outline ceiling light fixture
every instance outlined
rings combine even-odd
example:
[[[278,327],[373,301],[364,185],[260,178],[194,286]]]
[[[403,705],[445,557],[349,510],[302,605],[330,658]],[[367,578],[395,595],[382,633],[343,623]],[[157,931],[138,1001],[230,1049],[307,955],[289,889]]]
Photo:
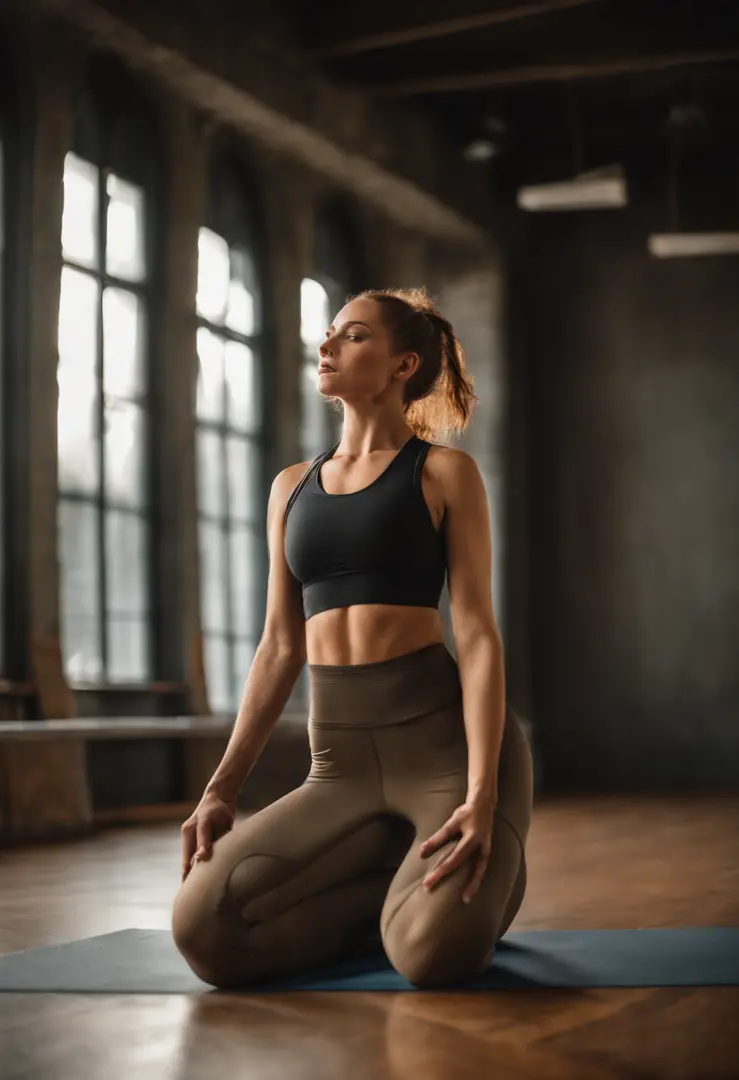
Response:
[[[560,211],[581,211],[607,209],[620,209],[628,204],[628,190],[623,166],[618,163],[583,171],[584,143],[581,117],[573,88],[565,87],[567,120],[572,142],[573,169],[571,178],[559,181],[521,187],[517,194],[517,203],[520,209],[533,212]]]
[[[499,148],[494,142],[489,139],[480,138],[473,141],[464,149],[464,158],[469,162],[476,163],[488,161],[497,156],[499,152]]]
[[[517,203],[521,209],[534,212],[623,208],[628,202],[628,192],[625,174],[622,165],[613,165],[580,174],[569,180],[524,187],[517,192]]]
[[[673,233],[651,234],[648,239],[648,250],[651,255],[658,258],[673,258],[739,254],[739,232],[710,232],[702,233],[672,232]]]
[[[734,255],[739,254],[739,232],[729,231],[686,232],[681,230],[679,224],[679,161],[681,152],[687,140],[706,129],[707,119],[702,109],[690,103],[675,107],[670,111],[667,126],[670,138],[667,181],[668,221],[668,232],[650,234],[647,241],[648,252],[655,258],[686,258]]]

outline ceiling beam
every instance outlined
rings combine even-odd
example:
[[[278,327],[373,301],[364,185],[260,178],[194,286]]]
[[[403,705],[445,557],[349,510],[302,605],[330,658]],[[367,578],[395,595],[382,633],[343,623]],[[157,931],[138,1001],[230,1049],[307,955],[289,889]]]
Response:
[[[382,31],[338,42],[323,49],[314,51],[311,55],[320,59],[353,55],[464,33],[496,25],[508,24],[594,3],[602,0],[533,0],[525,3],[497,10],[484,12],[395,30]]]
[[[488,242],[486,231],[476,223],[418,184],[392,171],[357,149],[337,141],[304,120],[283,110],[279,104],[265,101],[260,90],[244,87],[184,54],[177,44],[147,33],[113,13],[97,0],[14,0],[18,9],[35,20],[40,15],[52,15],[77,28],[92,47],[108,50],[122,58],[133,72],[142,72],[192,106],[197,113],[206,114],[283,155],[283,161],[295,161],[361,196],[405,227],[445,241],[483,250]],[[0,7],[8,7],[8,0],[0,0]]]
[[[592,62],[544,64],[474,73],[364,84],[369,95],[378,98],[395,98],[427,94],[526,86],[538,84],[607,79],[635,74],[704,65],[733,62],[739,60],[739,46],[713,50],[688,50],[681,52],[626,57]]]

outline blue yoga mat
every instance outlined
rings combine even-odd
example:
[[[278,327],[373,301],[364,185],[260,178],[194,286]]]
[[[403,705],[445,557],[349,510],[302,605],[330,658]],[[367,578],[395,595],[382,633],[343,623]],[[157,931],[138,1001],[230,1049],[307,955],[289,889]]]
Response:
[[[698,928],[671,929],[553,930],[508,933],[498,945],[492,965],[484,976],[449,989],[471,991],[539,987],[578,988],[614,987],[739,986],[739,928]],[[115,993],[196,993],[211,989],[194,975],[176,949],[168,931],[142,929],[127,930],[44,948],[0,956],[0,992]],[[413,989],[382,957],[351,961],[295,977],[245,986],[244,990],[263,992],[291,990],[398,991]]]

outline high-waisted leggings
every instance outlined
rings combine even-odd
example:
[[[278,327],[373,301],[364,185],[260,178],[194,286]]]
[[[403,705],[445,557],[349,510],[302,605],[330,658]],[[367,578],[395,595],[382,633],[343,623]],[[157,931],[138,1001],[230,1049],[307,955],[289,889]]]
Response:
[[[483,882],[469,904],[460,899],[473,867],[470,860],[427,891],[422,881],[441,856],[456,846],[453,838],[429,858],[420,859],[419,845],[439,829],[465,799],[467,787],[467,746],[457,663],[442,643],[385,661],[351,666],[310,665],[310,737],[312,769],[302,785],[238,824],[214,844],[211,859],[195,863],[175,899],[172,927],[175,943],[197,976],[217,987],[231,987],[314,968],[351,955],[358,942],[374,934],[394,968],[415,986],[442,986],[474,976],[490,965],[496,944],[518,912],[526,886],[525,846],[530,825],[533,795],[531,749],[522,721],[507,707],[498,772],[498,794],[489,859]]]

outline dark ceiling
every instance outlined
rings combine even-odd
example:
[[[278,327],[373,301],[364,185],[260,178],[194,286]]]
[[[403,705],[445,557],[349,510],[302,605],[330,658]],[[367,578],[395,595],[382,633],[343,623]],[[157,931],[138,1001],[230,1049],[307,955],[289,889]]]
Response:
[[[493,167],[523,179],[557,170],[566,162],[569,168],[594,168],[627,153],[658,148],[666,142],[670,114],[688,137],[714,146],[739,141],[739,0],[474,0],[373,0],[292,0],[295,24],[302,48],[316,56],[326,73],[335,79],[360,84],[384,102],[406,101],[431,114],[448,129],[462,151],[476,140],[486,139]]]

